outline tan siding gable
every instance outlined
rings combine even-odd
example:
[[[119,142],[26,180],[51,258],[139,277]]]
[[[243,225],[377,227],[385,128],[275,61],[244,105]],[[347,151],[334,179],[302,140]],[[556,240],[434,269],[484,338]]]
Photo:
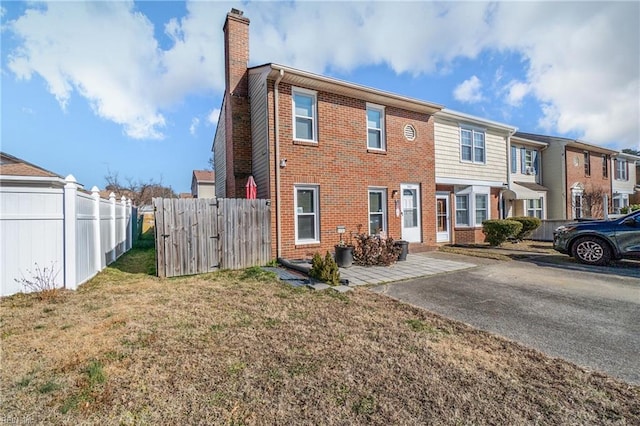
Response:
[[[485,131],[486,164],[477,164],[461,161],[460,148],[459,124],[454,121],[437,118],[435,122],[435,146],[436,168],[436,178],[463,178],[474,180],[506,181],[507,176],[506,135],[501,135],[489,129]],[[478,130],[482,130],[481,126],[472,126]]]

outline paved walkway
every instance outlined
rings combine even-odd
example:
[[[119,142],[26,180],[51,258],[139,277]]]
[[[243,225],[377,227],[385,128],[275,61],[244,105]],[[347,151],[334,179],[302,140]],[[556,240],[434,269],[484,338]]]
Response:
[[[428,253],[407,254],[407,261],[398,262],[388,267],[380,266],[363,267],[355,265],[349,268],[340,268],[340,276],[344,286],[334,287],[337,291],[343,291],[347,288],[356,286],[387,283],[466,269],[476,266],[475,264],[438,258]],[[324,284],[317,286],[307,276],[300,272],[284,268],[263,268],[276,273],[280,279],[295,287],[309,285],[317,289],[327,288]],[[308,271],[311,263],[305,262],[286,262],[296,266],[296,269],[302,269]]]
[[[353,266],[349,268],[340,268],[340,275],[342,280],[348,280],[348,286],[354,286],[385,283],[404,280],[470,268],[476,266],[475,264],[441,259],[433,257],[428,253],[407,254],[407,261],[398,262],[388,267],[376,266],[369,267],[357,266]]]

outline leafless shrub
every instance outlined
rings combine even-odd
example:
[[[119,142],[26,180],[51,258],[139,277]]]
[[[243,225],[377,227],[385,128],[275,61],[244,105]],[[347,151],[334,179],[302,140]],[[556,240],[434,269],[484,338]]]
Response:
[[[27,269],[28,278],[23,274],[21,279],[15,279],[15,281],[22,285],[23,289],[28,293],[37,293],[39,298],[42,300],[51,300],[58,297],[60,289],[56,282],[59,271],[55,266],[55,262],[52,262],[50,267],[46,266],[42,268],[36,262],[34,270]]]

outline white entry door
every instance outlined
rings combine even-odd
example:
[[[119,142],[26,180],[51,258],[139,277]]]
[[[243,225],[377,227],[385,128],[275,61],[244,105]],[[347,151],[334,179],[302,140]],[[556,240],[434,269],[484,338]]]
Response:
[[[402,220],[402,239],[409,242],[421,242],[420,209],[420,202],[419,185],[415,184],[402,184],[401,186]]]
[[[450,231],[449,208],[449,197],[447,193],[442,195],[436,195],[436,232],[437,230],[436,241],[439,242],[450,242]]]

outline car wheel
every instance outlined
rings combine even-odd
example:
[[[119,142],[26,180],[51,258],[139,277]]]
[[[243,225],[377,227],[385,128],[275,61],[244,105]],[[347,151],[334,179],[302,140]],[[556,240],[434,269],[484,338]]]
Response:
[[[608,244],[601,239],[596,237],[585,236],[578,239],[572,246],[572,255],[582,263],[594,265],[607,265],[611,259],[611,250]]]

